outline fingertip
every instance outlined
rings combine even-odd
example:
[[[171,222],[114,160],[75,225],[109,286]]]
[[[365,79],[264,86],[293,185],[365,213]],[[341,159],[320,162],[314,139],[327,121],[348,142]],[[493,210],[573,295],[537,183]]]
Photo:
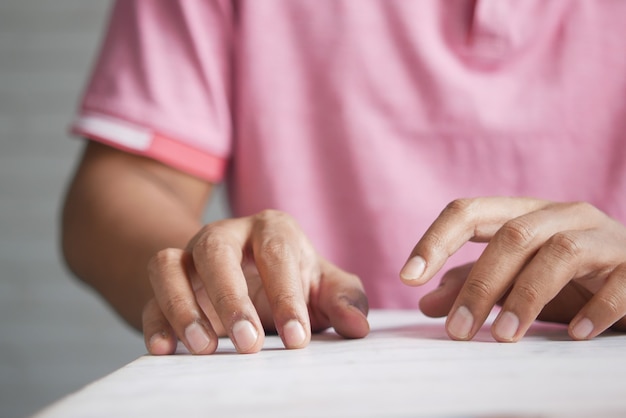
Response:
[[[238,352],[242,354],[251,354],[260,351],[263,345],[264,337],[250,321],[246,319],[241,319],[234,323],[231,329],[231,338]]]
[[[340,298],[340,302],[330,317],[331,325],[339,335],[345,338],[353,339],[362,338],[368,335],[370,330],[370,326],[367,317],[369,311],[369,307],[366,298],[354,300],[344,296]]]
[[[570,336],[575,340],[587,340],[592,338],[594,333],[595,326],[589,318],[585,317],[572,322],[572,324],[570,324],[569,331]]]
[[[405,284],[413,286],[420,285],[424,283],[423,277],[426,269],[426,262],[423,257],[417,255],[411,257],[404,265],[400,272],[400,277]]]
[[[192,354],[201,355],[213,353],[217,347],[217,340],[215,334],[207,328],[211,327],[197,320],[197,322],[193,322],[185,328],[184,332],[185,344],[186,346]]]
[[[176,344],[174,340],[170,335],[163,331],[164,332],[158,332],[151,336],[146,345],[148,352],[152,355],[160,356],[161,355],[169,355],[174,353],[176,349]]]
[[[444,317],[448,314],[453,302],[448,301],[442,293],[442,291],[438,288],[427,294],[422,297],[419,302],[419,308],[422,313],[429,317],[436,318]]]
[[[504,309],[503,309],[494,322],[491,328],[491,333],[495,340],[499,342],[517,342],[523,335],[525,328],[520,329],[520,319],[514,312]]]
[[[291,349],[296,349],[303,348],[309,344],[310,340],[310,331],[308,334],[301,322],[295,319],[291,319],[282,328],[281,337],[286,348]]]
[[[318,300],[318,314],[326,318],[318,326],[322,324],[326,328],[329,324],[338,334],[345,338],[362,338],[369,333],[369,324],[367,317],[369,310],[369,302],[361,281],[357,276],[347,273],[331,265],[330,269],[325,273]]]
[[[369,322],[366,315],[360,310],[354,306],[349,306],[347,310],[352,311],[353,315],[349,320],[347,324],[348,326],[341,330],[340,335],[346,338],[356,339],[365,337],[369,334],[370,330]]]
[[[473,335],[472,331],[474,327],[474,318],[469,309],[465,306],[460,306],[447,318],[446,325],[446,330],[449,336],[454,340],[465,341],[470,340]]]
[[[142,315],[142,325],[145,345],[148,351],[152,355],[167,355],[172,354],[176,351],[177,339],[173,331],[157,304],[155,299],[152,299],[144,308]]]

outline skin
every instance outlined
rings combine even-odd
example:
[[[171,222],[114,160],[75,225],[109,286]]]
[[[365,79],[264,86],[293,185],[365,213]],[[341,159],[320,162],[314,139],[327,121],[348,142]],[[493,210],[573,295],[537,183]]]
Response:
[[[216,349],[219,336],[229,336],[240,353],[253,353],[262,349],[265,332],[278,332],[287,348],[306,347],[313,332],[332,327],[345,338],[361,338],[369,333],[367,300],[360,280],[320,257],[294,220],[284,212],[270,211],[203,225],[200,219],[214,186],[157,162],[90,141],[69,188],[63,212],[62,241],[65,260],[75,274],[98,291],[130,325],[143,331],[148,352],[158,355],[174,353],[178,339],[194,354],[212,354]],[[457,200],[447,206],[416,245],[400,275],[407,285],[418,286],[433,278],[450,256],[468,241],[487,242],[486,249],[475,263],[453,269],[444,274],[441,286],[420,301],[421,310],[429,316],[448,316],[446,327],[451,339],[471,340],[496,304],[503,306],[491,329],[496,341],[519,341],[535,319],[567,323],[573,340],[591,339],[610,327],[626,331],[626,227],[587,203],[555,203],[537,199],[496,197]]]
[[[420,307],[428,316],[447,316],[446,328],[450,337],[456,340],[470,340],[478,331],[494,306],[499,303],[502,307],[490,330],[497,341],[512,342],[521,339],[535,319],[569,324],[569,335],[576,340],[591,339],[610,327],[626,332],[626,227],[586,202],[559,203],[527,198],[490,197],[456,200],[448,205],[418,242],[401,272],[401,278],[407,285],[418,286],[430,280],[450,256],[468,241],[487,242],[486,248],[475,263],[451,270],[444,275],[441,286],[420,301]]]
[[[67,266],[80,278],[98,291],[130,325],[143,331],[148,352],[158,355],[174,353],[178,338],[193,354],[210,354],[216,350],[219,336],[229,336],[240,353],[253,353],[262,349],[265,332],[278,332],[287,348],[300,348],[307,345],[313,332],[332,327],[345,338],[362,338],[369,332],[367,299],[359,279],[320,257],[292,218],[278,211],[267,211],[251,216],[202,225],[201,218],[213,188],[211,184],[147,158],[129,154],[95,142],[89,142],[66,195],[62,218],[62,247]]]

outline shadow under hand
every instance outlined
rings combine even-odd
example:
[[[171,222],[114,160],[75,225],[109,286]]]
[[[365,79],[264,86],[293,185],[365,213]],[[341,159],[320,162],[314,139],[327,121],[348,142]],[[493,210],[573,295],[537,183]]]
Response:
[[[452,341],[446,332],[444,323],[423,323],[419,324],[415,324],[396,326],[381,327],[373,329],[366,338],[370,339],[389,338],[402,338],[422,340],[433,340]],[[571,341],[566,325],[536,321],[529,329],[524,338],[531,338],[535,340],[558,341]],[[490,332],[491,321],[482,326],[471,342],[496,342]],[[341,341],[345,340],[330,329],[325,332],[313,335],[312,339],[315,341]]]

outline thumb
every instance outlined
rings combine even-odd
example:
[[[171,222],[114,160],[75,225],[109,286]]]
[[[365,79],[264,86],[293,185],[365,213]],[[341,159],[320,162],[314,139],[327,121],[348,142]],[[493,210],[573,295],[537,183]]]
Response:
[[[424,314],[430,317],[442,317],[447,315],[460,291],[474,263],[469,263],[451,269],[444,274],[441,280],[438,288],[423,296],[419,303],[420,309]]]
[[[322,261],[322,270],[317,301],[311,304],[311,323],[314,331],[319,331],[331,325],[339,335],[345,338],[363,338],[368,334],[370,329],[367,319],[369,308],[367,297],[361,282],[359,278],[342,270],[326,261]]]

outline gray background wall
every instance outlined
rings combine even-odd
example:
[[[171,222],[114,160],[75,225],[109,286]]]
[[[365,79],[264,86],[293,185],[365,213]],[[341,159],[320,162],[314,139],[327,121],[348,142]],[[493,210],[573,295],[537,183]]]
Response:
[[[0,417],[25,417],[65,395],[133,360],[145,352],[141,336],[125,326],[94,293],[69,275],[61,263],[57,244],[59,207],[62,194],[81,148],[81,141],[69,138],[67,130],[97,47],[110,2],[100,0],[0,0]],[[207,219],[220,218],[226,213],[222,198],[207,211]]]

